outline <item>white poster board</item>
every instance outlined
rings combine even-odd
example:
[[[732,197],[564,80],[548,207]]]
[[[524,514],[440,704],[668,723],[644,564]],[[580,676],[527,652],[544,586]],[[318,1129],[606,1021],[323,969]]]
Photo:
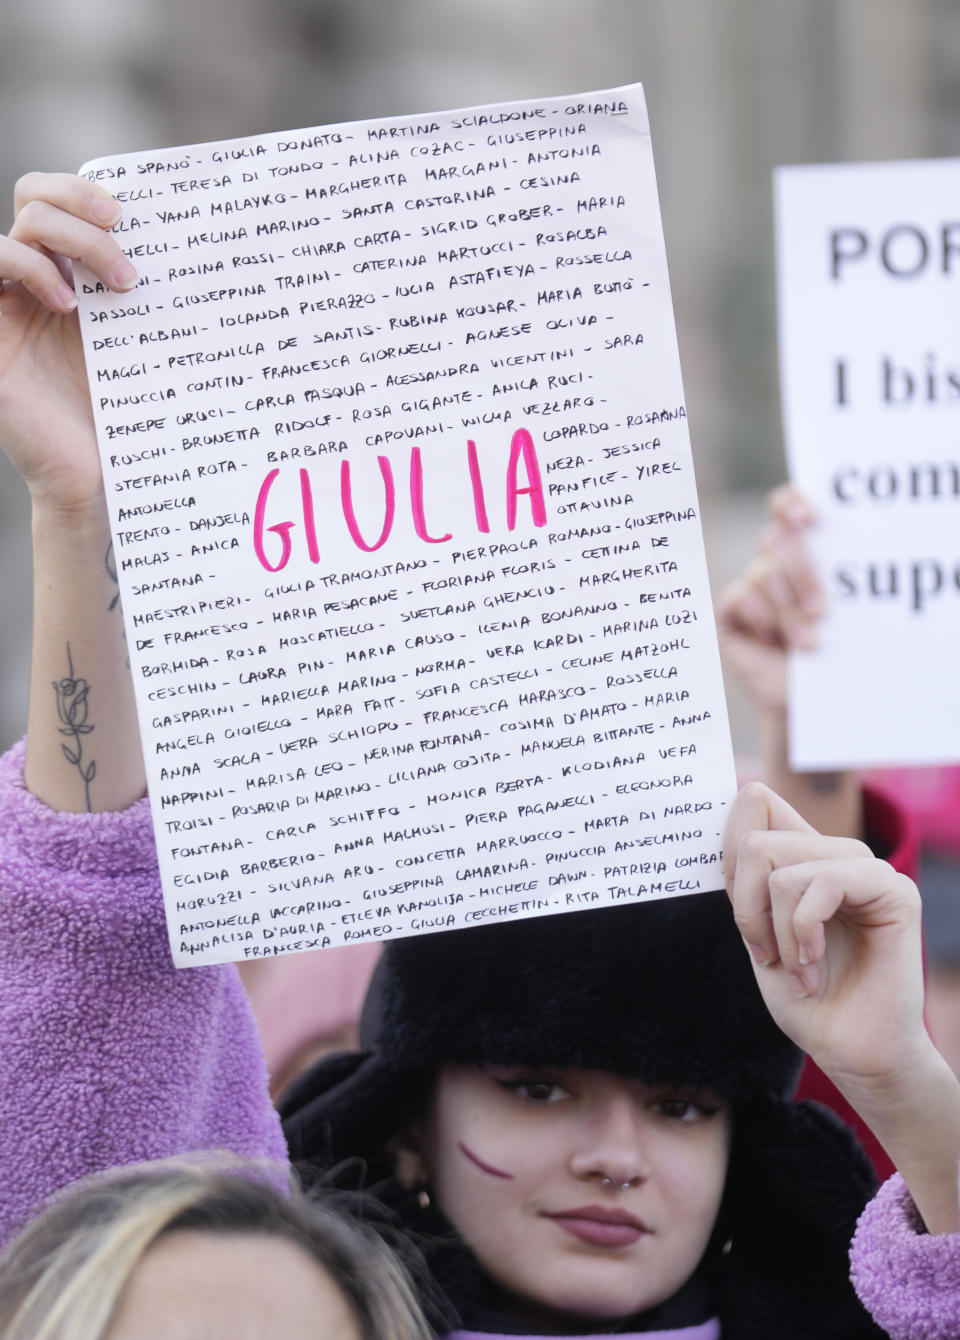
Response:
[[[80,275],[81,319],[102,453],[174,956],[180,965],[241,959],[718,887],[720,838],[734,777],[698,513],[646,112],[639,85],[611,92],[337,126],[97,160],[85,168],[125,204],[119,232],[142,276],[136,291],[120,297]]]
[[[829,604],[817,651],[792,655],[790,693],[791,761],[799,770],[960,760],[960,716],[955,709],[955,655],[960,639],[960,225],[960,159],[779,168],[775,177],[782,396],[790,476],[811,499],[821,519],[811,539]]]

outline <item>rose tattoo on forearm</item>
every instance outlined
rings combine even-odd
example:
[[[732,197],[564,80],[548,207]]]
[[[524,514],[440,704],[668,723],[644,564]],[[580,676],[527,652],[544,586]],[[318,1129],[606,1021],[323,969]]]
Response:
[[[86,807],[89,813],[91,809],[90,785],[96,774],[96,760],[85,761],[83,755],[83,737],[94,731],[94,726],[88,721],[90,686],[86,680],[75,675],[70,646],[67,642],[68,677],[53,682],[59,718],[62,724],[58,733],[71,739],[71,744],[61,743],[62,752],[69,763],[77,768],[84,785]]]

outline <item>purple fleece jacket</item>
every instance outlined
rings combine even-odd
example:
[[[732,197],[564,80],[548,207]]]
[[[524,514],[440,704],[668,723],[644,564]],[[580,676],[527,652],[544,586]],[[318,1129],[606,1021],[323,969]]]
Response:
[[[851,1247],[851,1277],[859,1297],[879,1325],[886,1330],[892,1340],[956,1340],[960,1333],[960,1234],[927,1235],[902,1178],[896,1173],[885,1183],[861,1215]]]
[[[9,1238],[44,1197],[79,1177],[120,1164],[209,1149],[286,1161],[286,1148],[268,1092],[266,1069],[253,1017],[234,966],[173,970],[166,935],[149,807],[146,800],[121,813],[71,814],[51,811],[25,789],[22,779],[23,744],[0,759],[0,1168],[0,1243]]]

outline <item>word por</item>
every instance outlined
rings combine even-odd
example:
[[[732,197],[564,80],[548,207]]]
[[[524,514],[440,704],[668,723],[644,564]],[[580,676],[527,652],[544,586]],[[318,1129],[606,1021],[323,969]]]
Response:
[[[872,238],[862,229],[851,227],[835,229],[830,235],[830,277],[839,281],[841,268],[872,256],[888,274],[896,278],[914,278],[930,265],[944,274],[952,273],[955,256],[960,256],[960,221],[945,222],[930,236],[919,226],[909,223],[893,224],[878,238]]]

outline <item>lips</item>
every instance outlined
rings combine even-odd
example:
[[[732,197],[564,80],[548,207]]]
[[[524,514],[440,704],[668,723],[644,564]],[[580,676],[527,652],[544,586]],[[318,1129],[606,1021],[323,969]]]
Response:
[[[632,1245],[651,1230],[643,1221],[624,1211],[598,1206],[585,1206],[546,1215],[567,1233],[593,1246],[617,1248]]]

